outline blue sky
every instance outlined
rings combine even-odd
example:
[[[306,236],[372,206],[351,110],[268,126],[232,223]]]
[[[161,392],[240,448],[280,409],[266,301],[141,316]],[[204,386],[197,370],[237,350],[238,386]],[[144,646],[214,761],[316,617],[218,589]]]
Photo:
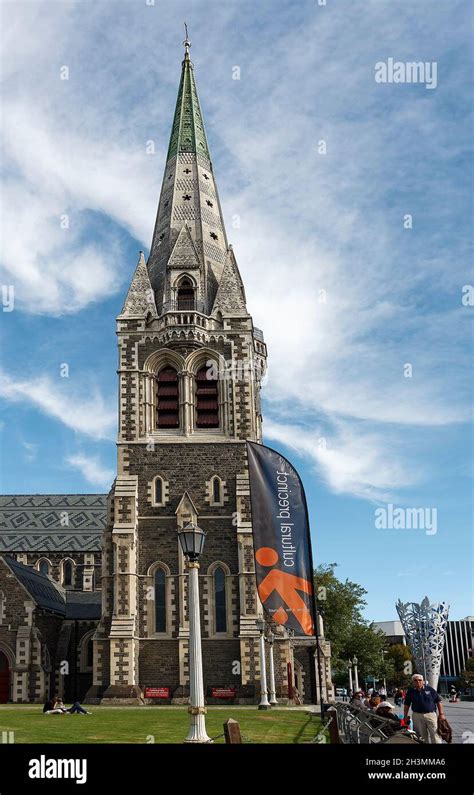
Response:
[[[198,88],[227,228],[245,284],[249,309],[269,344],[269,371],[264,393],[265,440],[289,456],[304,478],[310,509],[316,562],[337,562],[339,576],[360,582],[368,591],[367,617],[377,621],[395,618],[395,600],[446,599],[454,619],[472,613],[472,462],[471,401],[472,306],[462,305],[462,289],[474,281],[469,261],[470,237],[470,4],[453,0],[417,0],[329,0],[321,7],[316,0],[226,0],[102,2],[3,2],[4,29],[4,204],[2,284],[15,286],[15,308],[2,316],[2,490],[7,493],[105,491],[115,475],[116,351],[114,318],[119,313],[140,249],[149,250],[180,72],[184,20],[188,21]],[[398,507],[437,509],[438,532],[375,528],[374,511],[389,502]],[[375,83],[374,66],[388,60],[437,62],[438,85]],[[404,215],[412,214],[413,229],[404,229]],[[70,79],[59,79],[64,65]]]

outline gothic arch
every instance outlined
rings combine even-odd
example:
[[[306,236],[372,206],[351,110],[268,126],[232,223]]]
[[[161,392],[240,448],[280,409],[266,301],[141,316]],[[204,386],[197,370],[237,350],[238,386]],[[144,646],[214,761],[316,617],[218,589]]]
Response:
[[[92,641],[95,633],[95,629],[92,629],[84,634],[80,641],[78,646],[79,660],[79,669],[81,673],[91,672],[93,670],[93,666],[88,665],[88,645],[90,641]]]
[[[143,368],[147,373],[157,374],[159,370],[166,366],[172,366],[179,372],[184,368],[184,359],[180,354],[170,349],[165,348],[154,352],[148,356],[144,363]]]
[[[204,365],[210,360],[216,364],[219,371],[223,370],[225,366],[225,359],[219,352],[207,347],[203,347],[191,352],[186,358],[184,363],[186,369],[194,373],[196,373],[199,368]]]
[[[6,642],[0,641],[0,650],[6,657],[8,661],[10,670],[11,672],[16,666],[16,656],[13,650]]]
[[[186,357],[185,364],[186,370],[191,373],[194,386],[191,390],[191,407],[193,432],[215,434],[230,433],[230,412],[228,383],[225,358],[219,352],[207,347],[203,347],[193,351]],[[206,427],[206,422],[202,425],[198,425],[198,406],[199,406],[197,389],[198,383],[198,372],[204,368],[212,368],[212,381],[216,381],[215,399],[217,400],[217,423],[213,423]],[[216,411],[213,407],[210,411]]]
[[[187,272],[180,272],[174,279],[172,285],[172,290],[178,290],[182,282],[189,281],[195,291],[198,289],[198,284],[196,278],[191,274]]]
[[[34,567],[37,571],[41,572],[41,565],[42,563],[46,563],[48,567],[48,572],[47,572],[49,576],[52,576],[52,569],[53,569],[51,560],[46,557],[46,556],[42,556],[35,562]]]
[[[76,562],[69,556],[62,559],[60,563],[60,584],[64,587],[74,587],[74,583],[76,570]],[[67,563],[71,564],[71,582],[68,584],[66,584],[65,579],[65,571]]]

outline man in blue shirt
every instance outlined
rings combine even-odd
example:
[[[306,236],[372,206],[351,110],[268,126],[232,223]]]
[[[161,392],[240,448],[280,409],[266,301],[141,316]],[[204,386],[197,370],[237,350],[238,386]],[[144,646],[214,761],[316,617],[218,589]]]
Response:
[[[413,723],[413,727],[416,733],[426,742],[440,744],[442,741],[437,731],[437,725],[438,723],[436,711],[437,709],[440,718],[444,718],[443,708],[439,694],[430,686],[424,683],[423,675],[418,674],[412,676],[413,685],[407,691],[404,703],[404,720],[407,721],[410,705],[412,709]]]

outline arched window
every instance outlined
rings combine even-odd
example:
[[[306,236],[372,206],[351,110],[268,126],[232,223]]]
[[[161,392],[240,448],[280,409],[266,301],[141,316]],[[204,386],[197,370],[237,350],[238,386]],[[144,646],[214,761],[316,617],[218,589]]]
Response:
[[[41,574],[48,575],[49,575],[50,571],[50,566],[49,562],[45,559],[41,559],[39,562],[38,566],[38,570]]]
[[[155,632],[160,633],[166,632],[166,574],[162,568],[158,568],[155,572],[154,579],[155,612]]]
[[[196,427],[201,428],[214,428],[219,427],[218,386],[217,379],[209,378],[209,370],[205,365],[197,371],[196,377]]]
[[[178,310],[192,310],[195,308],[194,293],[194,287],[190,279],[184,277],[179,285],[177,293],[177,306]]]
[[[225,572],[219,565],[214,572],[214,593],[215,615],[215,632],[227,632],[227,614],[226,595]]]
[[[161,477],[157,476],[155,480],[154,487],[154,500],[155,504],[163,504],[163,481]]]
[[[65,560],[63,564],[63,587],[69,587],[73,585],[73,564],[71,560]]]
[[[178,382],[178,375],[176,370],[170,366],[166,366],[159,371],[157,381],[157,428],[174,428],[179,427],[179,405]]]
[[[221,482],[219,476],[214,476],[212,483],[212,500],[214,504],[220,504],[222,500],[221,491]]]

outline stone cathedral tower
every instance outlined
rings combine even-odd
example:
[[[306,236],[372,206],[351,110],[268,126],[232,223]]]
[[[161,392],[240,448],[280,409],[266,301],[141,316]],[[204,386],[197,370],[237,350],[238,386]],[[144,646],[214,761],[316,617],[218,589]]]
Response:
[[[260,381],[266,366],[266,345],[247,310],[245,292],[232,247],[228,242],[187,42],[150,255],[147,263],[142,252],[117,324],[119,359],[119,416],[117,476],[109,496],[109,521],[103,537],[102,616],[94,638],[94,681],[87,699],[138,699],[147,687],[163,688],[176,703],[188,695],[187,577],[176,528],[193,520],[208,533],[200,565],[200,583],[204,680],[208,701],[212,702],[212,688],[235,689],[235,701],[254,701],[259,691],[258,633],[255,622],[260,609],[255,587],[249,490],[245,440],[261,441]],[[291,640],[283,634],[276,645],[276,671],[278,695],[286,697],[288,661],[308,674],[308,649],[303,649],[303,661],[298,663]]]

